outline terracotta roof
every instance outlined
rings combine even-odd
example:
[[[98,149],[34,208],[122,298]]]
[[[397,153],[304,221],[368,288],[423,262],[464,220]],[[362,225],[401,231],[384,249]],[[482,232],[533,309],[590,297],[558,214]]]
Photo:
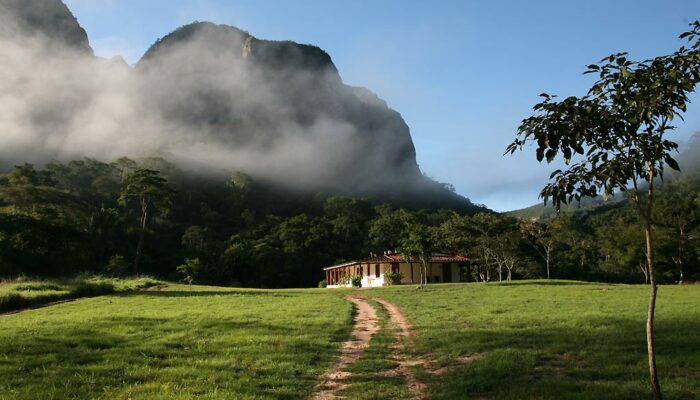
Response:
[[[407,262],[402,253],[391,253],[389,254],[379,255],[366,258],[357,261],[353,261],[335,265],[323,269],[325,270],[348,267],[350,266],[369,263],[382,263],[403,262]],[[438,263],[455,262],[459,263],[464,262],[468,262],[470,259],[464,256],[439,253],[433,253],[429,261],[432,263]],[[416,258],[412,258],[409,262],[419,262],[420,260]]]
[[[358,264],[358,262],[356,261],[350,261],[352,262],[348,262],[331,266],[324,268],[324,270],[334,269],[338,268],[342,268],[352,266]]]

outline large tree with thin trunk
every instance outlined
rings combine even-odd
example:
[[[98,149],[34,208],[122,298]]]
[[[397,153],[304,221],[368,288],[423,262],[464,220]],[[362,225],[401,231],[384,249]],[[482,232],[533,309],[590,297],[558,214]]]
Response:
[[[119,205],[125,206],[133,202],[137,207],[140,215],[139,228],[139,236],[134,263],[134,273],[138,275],[139,269],[139,265],[143,251],[144,239],[148,221],[152,216],[152,211],[157,211],[160,215],[165,215],[169,212],[175,192],[168,184],[168,180],[161,176],[159,171],[147,169],[136,169],[125,177],[119,199]]]
[[[585,96],[559,100],[554,96],[542,93],[543,101],[534,106],[534,115],[524,120],[518,129],[518,136],[505,153],[512,153],[531,142],[535,143],[537,160],[551,162],[561,154],[568,168],[555,170],[540,195],[546,204],[551,198],[556,208],[587,196],[610,195],[617,191],[631,191],[631,196],[644,227],[650,288],[646,328],[650,383],[653,395],[659,400],[662,396],[657,374],[654,346],[654,318],[657,289],[654,271],[653,214],[655,180],[662,178],[666,165],[677,170],[679,164],[671,157],[679,146],[665,137],[675,128],[671,124],[675,117],[681,118],[689,101],[688,97],[700,80],[700,21],[691,25],[692,30],[681,35],[689,43],[672,54],[639,62],[629,60],[626,53],[615,54],[589,66],[586,72],[597,74],[599,78]]]
[[[406,262],[410,264],[416,260],[420,261],[420,283],[419,287],[422,288],[427,284],[428,262],[429,263],[435,246],[434,243],[433,234],[427,226],[420,224],[413,224],[408,227],[401,242],[401,250]]]
[[[552,258],[556,244],[555,222],[543,223],[536,221],[524,220],[520,222],[520,229],[523,239],[538,253],[545,263],[546,278],[550,280],[551,274],[551,268]]]

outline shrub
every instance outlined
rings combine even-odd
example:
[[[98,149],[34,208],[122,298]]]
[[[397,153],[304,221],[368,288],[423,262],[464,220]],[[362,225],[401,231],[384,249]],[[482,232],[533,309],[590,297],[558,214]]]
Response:
[[[362,277],[359,275],[352,275],[350,278],[351,283],[352,287],[356,287],[358,288],[362,287]]]
[[[398,272],[386,272],[384,275],[387,284],[392,285],[396,285],[400,284],[402,279],[403,279],[403,275],[401,272],[397,271]]]
[[[50,281],[46,280],[31,281],[31,277],[24,279],[20,282],[8,282],[0,287],[0,312],[11,311],[56,301],[95,296],[136,290],[156,285],[160,282],[151,278],[143,277],[136,279],[121,279],[84,275],[80,275],[73,278],[63,278]]]
[[[327,283],[326,280],[322,280],[318,282],[318,288],[325,288],[327,287]]]
[[[183,281],[189,284],[190,288],[201,268],[201,264],[199,258],[192,259],[186,259],[184,264],[176,267],[176,271],[183,276]]]
[[[129,265],[125,260],[123,256],[119,255],[113,255],[109,260],[105,268],[107,273],[114,275],[121,275],[125,273],[129,266]]]

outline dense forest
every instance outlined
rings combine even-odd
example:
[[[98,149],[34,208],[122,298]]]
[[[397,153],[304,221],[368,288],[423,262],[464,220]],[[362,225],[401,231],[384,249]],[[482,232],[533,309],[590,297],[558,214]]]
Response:
[[[520,219],[479,208],[460,210],[403,208],[362,198],[340,197],[324,193],[283,190],[270,183],[255,181],[244,173],[204,174],[182,170],[160,157],[135,160],[123,158],[107,163],[88,158],[64,163],[52,162],[39,169],[30,164],[20,165],[0,176],[0,277],[24,275],[56,276],[88,272],[118,275],[137,273],[178,280],[190,275],[197,282],[250,287],[292,287],[315,286],[323,276],[322,268],[331,264],[401,248],[405,241],[420,235],[432,251],[464,254],[473,261],[462,278],[473,281],[531,278],[555,278],[618,282],[645,282],[643,233],[630,203],[622,200],[579,213],[564,213],[548,219]],[[667,179],[658,192],[656,247],[660,280],[667,283],[700,279],[700,254],[698,247],[700,212],[700,173],[687,172]]]
[[[0,278],[24,275],[61,276],[89,272],[117,275],[136,274],[244,287],[297,287],[318,285],[324,266],[401,248],[431,252],[459,253],[472,259],[463,272],[464,281],[533,278],[554,278],[643,283],[648,272],[645,263],[644,224],[627,197],[584,199],[601,193],[600,186],[585,184],[583,200],[554,214],[554,208],[535,207],[508,214],[495,213],[455,193],[451,186],[430,179],[421,173],[409,128],[399,113],[367,89],[345,85],[329,55],[318,47],[291,42],[262,40],[232,26],[195,21],[157,40],[135,67],[94,56],[86,32],[61,0],[0,1],[0,43],[17,56],[8,58],[7,120],[2,125],[10,134],[0,150]],[[685,172],[669,175],[658,190],[653,217],[659,280],[666,283],[700,279],[698,236],[700,213],[699,140],[679,160]],[[657,115],[685,112],[686,95],[700,78],[694,63],[700,50],[683,49],[675,57],[656,60],[655,68],[628,61],[622,53],[611,57],[607,68],[592,65],[604,78],[594,91],[601,92],[610,79],[623,79],[636,90],[676,87],[675,108]],[[542,138],[537,158],[552,161],[561,141]],[[604,127],[617,126],[629,116],[604,113],[588,119]],[[569,111],[572,98],[559,104],[548,99],[533,110]],[[678,83],[678,73],[661,73],[687,64],[693,79]],[[559,135],[579,131],[553,124],[549,133]],[[700,49],[699,25],[686,35]],[[656,96],[645,95],[625,106],[633,108]],[[622,191],[629,180],[624,177],[613,192]],[[637,119],[631,119],[629,132],[638,132]],[[607,96],[598,97],[600,109],[607,107]],[[570,161],[572,148],[565,148],[564,157]],[[667,150],[675,150],[675,143],[663,142]],[[587,96],[581,109],[590,114]],[[168,159],[145,157],[151,154],[167,155]],[[528,123],[523,125],[526,136],[532,132]],[[659,70],[664,84],[654,81]],[[563,183],[561,193],[574,187]],[[607,182],[611,174],[598,174]]]

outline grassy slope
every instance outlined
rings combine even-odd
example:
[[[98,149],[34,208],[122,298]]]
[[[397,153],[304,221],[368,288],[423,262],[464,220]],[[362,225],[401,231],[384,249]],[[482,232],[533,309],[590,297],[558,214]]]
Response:
[[[437,377],[421,375],[429,385],[430,397],[437,399],[474,398],[521,399],[643,399],[648,394],[646,384],[647,368],[644,323],[646,315],[647,287],[641,286],[591,284],[568,282],[522,282],[510,285],[498,284],[434,285],[423,294],[403,288],[390,288],[365,292],[392,301],[401,307],[416,329],[418,353],[432,353],[446,360],[450,357],[477,352],[487,353],[484,359],[444,376]],[[696,286],[664,286],[660,288],[657,312],[657,343],[658,365],[667,399],[700,399],[700,288]]]
[[[4,317],[0,321],[0,399],[70,398],[139,399],[305,398],[329,366],[351,326],[351,306],[340,297],[351,290],[295,290],[273,291],[234,290],[200,287],[192,294],[180,285],[172,291],[151,291],[86,299]],[[485,352],[485,358],[440,377],[417,372],[429,385],[430,398],[445,399],[464,398],[635,399],[646,398],[646,361],[644,328],[647,288],[642,286],[582,284],[566,282],[524,282],[512,285],[482,284],[433,285],[422,294],[407,286],[365,290],[360,293],[384,298],[398,304],[415,326],[417,353],[430,353],[446,362],[456,355]],[[659,368],[667,399],[700,398],[700,286],[664,286],[659,289],[658,328]],[[380,379],[373,385],[371,372],[391,367],[382,358],[387,354],[391,331],[382,331],[371,344],[378,354],[366,354],[353,370],[360,373],[345,393],[371,399],[401,397],[406,393],[394,379]]]
[[[0,312],[16,310],[57,301],[115,293],[131,291],[157,285],[159,281],[149,278],[139,278],[123,279],[94,276],[95,277],[80,277],[67,279],[41,280],[29,280],[25,279],[8,281],[0,281]]]
[[[260,291],[228,290],[196,286],[197,292],[189,293],[186,287],[179,286],[173,291],[151,291],[86,299],[7,316],[0,320],[0,399],[183,399],[196,397],[203,399],[274,399],[299,398],[310,391],[325,368],[330,365],[341,341],[349,333],[351,306],[339,297],[323,291]]]

